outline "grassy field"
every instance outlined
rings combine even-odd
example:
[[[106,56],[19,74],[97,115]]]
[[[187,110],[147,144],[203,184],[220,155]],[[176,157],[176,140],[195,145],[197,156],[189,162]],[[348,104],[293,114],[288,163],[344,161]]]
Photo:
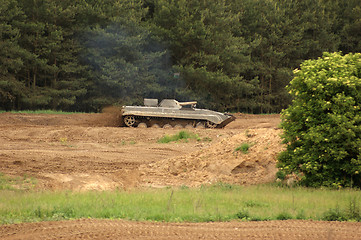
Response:
[[[25,222],[86,218],[100,218],[180,222],[186,221],[190,222],[227,221],[237,219],[247,221],[298,219],[353,221],[361,221],[360,209],[361,191],[345,189],[341,190],[317,189],[310,189],[299,187],[292,188],[273,185],[239,186],[220,183],[214,185],[197,188],[189,188],[185,186],[177,188],[151,189],[140,189],[128,191],[123,190],[100,192],[96,191],[80,192],[63,191],[59,192],[26,190],[15,190],[2,175],[0,183],[5,187],[0,188],[0,224],[7,224]]]

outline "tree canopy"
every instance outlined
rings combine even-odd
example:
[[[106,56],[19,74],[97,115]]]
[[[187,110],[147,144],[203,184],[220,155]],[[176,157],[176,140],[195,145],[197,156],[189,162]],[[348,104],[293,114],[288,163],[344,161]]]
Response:
[[[287,144],[287,149],[280,154],[278,166],[280,170],[288,174],[293,173],[302,174],[302,182],[308,186],[318,186],[349,187],[356,186],[361,187],[361,77],[361,54],[347,54],[343,56],[339,53],[325,53],[322,58],[314,60],[308,60],[302,63],[300,69],[295,69],[295,75],[288,88],[294,99],[292,103],[282,114],[283,141]]]
[[[144,97],[159,98],[176,98],[180,100],[197,100],[200,106],[222,111],[238,111],[254,113],[278,112],[287,107],[292,99],[285,87],[293,77],[293,71],[306,59],[317,59],[324,52],[341,51],[345,53],[361,51],[361,4],[359,0],[245,0],[241,1],[227,0],[214,1],[210,0],[87,0],[78,1],[59,0],[0,0],[0,109],[54,109],[70,111],[98,111],[107,104],[139,104]]]

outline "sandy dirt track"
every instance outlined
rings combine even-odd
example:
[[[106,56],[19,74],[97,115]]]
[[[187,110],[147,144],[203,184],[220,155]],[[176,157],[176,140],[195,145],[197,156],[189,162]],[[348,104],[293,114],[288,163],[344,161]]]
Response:
[[[302,221],[289,220],[285,221],[246,222],[204,223],[163,223],[141,222],[132,222],[120,220],[89,220],[82,220],[17,224],[0,227],[0,238],[5,240],[36,239],[112,239],[144,239],[148,240],[171,239],[217,239],[238,240],[242,239],[253,240],[308,240],[312,239],[325,240],[357,240],[361,239],[361,223]]]
[[[197,186],[221,181],[238,184],[253,184],[274,181],[276,170],[276,154],[281,151],[280,137],[281,131],[278,127],[280,120],[278,115],[264,115],[260,116],[237,114],[237,119],[223,129],[195,129],[187,130],[199,135],[200,141],[192,140],[185,142],[161,144],[156,141],[166,134],[170,135],[178,133],[180,129],[143,129],[119,127],[119,116],[110,112],[99,114],[48,115],[40,114],[22,114],[0,113],[0,173],[12,176],[26,176],[36,179],[36,186],[23,184],[16,186],[21,189],[36,188],[34,189],[59,190],[66,189],[76,191],[125,189],[147,187],[182,186]],[[97,220],[87,219],[82,220],[17,224],[0,226],[0,239],[328,239],[361,239],[361,223],[302,221],[238,222],[218,223],[166,223],[134,222],[119,220]],[[235,150],[242,143],[249,143],[251,147],[247,155]]]

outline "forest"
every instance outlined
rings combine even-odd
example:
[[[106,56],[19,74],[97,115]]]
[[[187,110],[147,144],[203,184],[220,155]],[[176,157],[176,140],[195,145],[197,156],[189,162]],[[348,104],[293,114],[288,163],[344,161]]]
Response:
[[[286,89],[293,76],[293,72],[304,60],[320,58],[324,52],[361,53],[361,0],[161,0],[0,0],[0,110],[22,110],[49,109],[66,111],[99,112],[104,106],[117,105],[142,104],[143,98],[174,98],[181,101],[197,100],[199,107],[222,111],[256,113],[276,113],[287,107],[292,100]]]

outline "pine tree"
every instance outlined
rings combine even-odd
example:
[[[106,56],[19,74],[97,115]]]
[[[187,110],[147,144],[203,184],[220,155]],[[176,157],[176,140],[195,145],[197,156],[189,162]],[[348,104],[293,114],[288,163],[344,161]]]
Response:
[[[91,75],[89,79],[91,83],[86,103],[98,111],[103,106],[116,103],[121,105],[126,104],[138,104],[142,102],[144,97],[156,97],[162,92],[167,93],[167,81],[171,78],[167,68],[167,55],[165,49],[158,45],[156,41],[146,29],[142,25],[141,21],[145,13],[140,1],[136,2],[132,1],[115,1],[115,10],[112,5],[103,4],[101,10],[103,14],[109,16],[108,23],[103,26],[98,24],[88,30],[84,36],[85,50],[83,54],[83,58],[87,65],[91,66]]]
[[[235,34],[235,29],[239,24],[238,15],[231,11],[231,6],[225,1],[170,1],[160,0],[155,2],[154,9],[151,20],[153,24],[152,31],[159,36],[170,48],[173,63],[177,65],[185,82],[187,87],[197,94],[199,100],[201,105],[212,108],[222,110],[226,110],[239,108],[236,99],[242,97],[244,92],[250,92],[254,89],[254,85],[242,77],[244,72],[248,70],[250,64],[247,56],[248,46],[243,39]]]
[[[16,81],[16,75],[24,64],[21,58],[22,54],[22,50],[19,45],[20,33],[19,25],[24,19],[23,13],[15,0],[3,0],[0,6],[0,109],[10,110],[18,107],[20,101],[23,95],[24,90],[23,83]]]

